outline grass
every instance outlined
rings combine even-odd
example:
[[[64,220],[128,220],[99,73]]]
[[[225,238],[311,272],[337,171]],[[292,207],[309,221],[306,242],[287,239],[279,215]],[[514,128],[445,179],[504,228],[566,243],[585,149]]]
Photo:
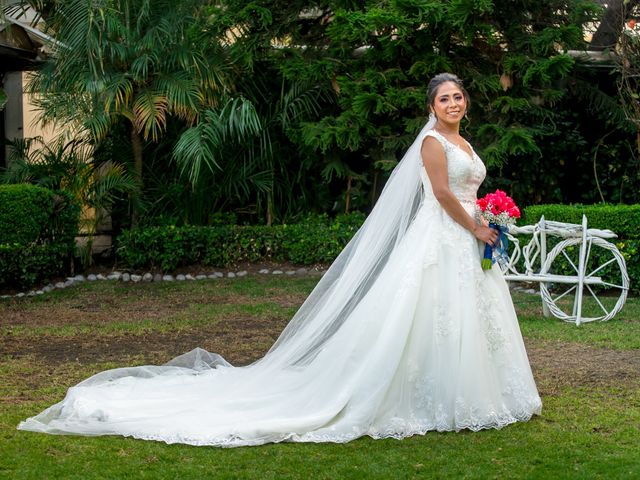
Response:
[[[593,322],[577,326],[573,324],[564,322],[552,317],[546,318],[542,316],[541,298],[537,295],[521,293],[513,293],[513,299],[517,309],[522,333],[528,338],[579,343],[599,348],[620,349],[618,350],[640,349],[640,301],[636,298],[629,298],[621,312],[612,320],[605,322]]]
[[[514,424],[499,431],[432,433],[399,441],[363,438],[346,444],[282,444],[248,448],[225,449],[174,445],[115,437],[51,436],[15,430],[17,423],[59,400],[69,386],[98,371],[118,366],[162,362],[197,345],[219,352],[234,361],[250,361],[262,355],[317,281],[317,277],[247,277],[229,280],[129,285],[112,282],[89,283],[40,297],[16,299],[0,302],[0,479],[101,479],[106,478],[177,479],[285,479],[540,478],[613,479],[640,478],[640,299],[630,299],[619,317],[606,323],[577,326],[542,317],[539,297],[520,293],[513,296],[544,404],[543,414],[525,423]]]

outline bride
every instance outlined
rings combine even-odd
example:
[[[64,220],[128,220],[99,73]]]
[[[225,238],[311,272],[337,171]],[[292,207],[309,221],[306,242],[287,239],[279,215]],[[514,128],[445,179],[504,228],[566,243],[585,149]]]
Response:
[[[487,171],[472,147],[459,135],[459,125],[469,105],[469,96],[457,76],[447,73],[435,76],[428,85],[430,119],[394,171],[377,204],[358,233],[338,257],[265,356],[246,367],[233,367],[218,355],[196,349],[161,366],[126,367],[102,372],[69,389],[63,401],[19,424],[18,429],[58,434],[119,435],[166,442],[230,447],[278,442],[346,442],[361,436],[401,438],[433,430],[450,431],[498,428],[540,413],[541,405],[507,286],[499,269],[481,270],[482,244],[496,241],[496,232],[479,222],[475,205],[477,190]]]

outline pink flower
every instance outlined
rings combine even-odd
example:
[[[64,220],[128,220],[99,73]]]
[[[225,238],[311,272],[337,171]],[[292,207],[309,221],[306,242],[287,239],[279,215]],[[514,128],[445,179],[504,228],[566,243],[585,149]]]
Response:
[[[509,216],[513,218],[520,218],[520,211],[518,207],[516,206],[514,206],[507,210]]]
[[[520,218],[520,211],[511,197],[510,197],[503,191],[498,189],[494,192],[490,193],[479,199],[476,202],[478,206],[483,213],[486,219],[491,222],[502,221],[495,218],[504,213],[504,216],[509,217],[512,221],[506,223],[512,223],[514,219]]]

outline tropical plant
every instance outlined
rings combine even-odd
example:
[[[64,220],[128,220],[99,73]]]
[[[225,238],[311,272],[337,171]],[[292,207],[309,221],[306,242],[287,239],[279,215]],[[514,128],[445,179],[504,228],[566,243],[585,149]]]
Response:
[[[93,158],[93,150],[91,145],[79,139],[66,140],[62,137],[53,142],[46,142],[40,137],[7,141],[9,147],[8,166],[0,177],[1,182],[13,184],[29,183],[55,191],[65,191],[82,209],[79,226],[79,231],[87,237],[87,245],[82,258],[85,264],[91,263],[91,250],[93,237],[108,216],[112,205],[121,196],[135,191],[138,187],[135,178],[127,172],[124,166],[110,161],[98,165]]]
[[[30,91],[39,94],[37,102],[45,122],[67,122],[89,132],[94,142],[100,142],[122,118],[127,122],[137,182],[143,184],[143,155],[145,143],[157,141],[164,135],[170,117],[176,117],[188,125],[196,124],[201,118],[208,118],[207,108],[225,108],[233,91],[233,78],[235,66],[234,51],[209,37],[200,20],[199,11],[204,2],[200,0],[185,0],[178,2],[167,0],[72,0],[58,3],[48,25],[59,43],[51,59],[38,71],[30,85]],[[183,149],[180,153],[194,154]],[[232,127],[228,133],[236,134]]]
[[[630,157],[635,137],[614,89],[616,77],[571,53],[590,47],[584,39],[585,28],[614,13],[623,0],[602,5],[588,0],[485,0],[319,1],[227,0],[223,1],[69,0],[45,17],[63,46],[55,48],[56,57],[38,76],[48,117],[81,123],[97,140],[118,134],[116,154],[128,161],[125,150],[132,149],[139,178],[144,178],[144,212],[157,218],[157,223],[208,223],[214,213],[232,211],[242,220],[272,222],[292,219],[306,210],[334,211],[369,210],[405,148],[426,119],[426,82],[431,75],[450,69],[464,79],[474,101],[465,130],[490,168],[488,188],[505,187],[524,204],[545,201],[636,201],[640,196],[632,186],[638,177]],[[127,129],[126,139],[119,136],[122,125]]]
[[[207,223],[212,212],[222,210],[233,210],[245,217],[269,224],[286,219],[314,206],[314,192],[318,190],[318,175],[307,176],[317,164],[315,154],[296,143],[301,122],[317,119],[333,103],[333,95],[329,83],[320,83],[308,78],[291,78],[284,75],[277,65],[291,55],[289,51],[274,49],[271,37],[257,35],[246,22],[246,10],[242,6],[241,13],[225,2],[224,8],[218,4],[211,5],[207,11],[208,31],[213,37],[242,53],[250,73],[236,78],[235,95],[219,108],[206,111],[198,124],[185,131],[177,141],[173,154],[180,172],[191,184],[187,187],[176,178],[164,179],[154,175],[160,182],[158,190],[166,193],[156,198],[155,204],[175,204],[176,197],[172,194],[188,195],[191,205],[201,205],[199,215],[182,202],[185,211],[195,213],[184,220],[196,223]],[[268,16],[265,10],[255,11],[256,16]]]

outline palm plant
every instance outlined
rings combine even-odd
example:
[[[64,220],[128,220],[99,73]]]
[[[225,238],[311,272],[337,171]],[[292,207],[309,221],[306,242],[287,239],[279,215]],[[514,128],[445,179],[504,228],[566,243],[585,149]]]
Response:
[[[281,205],[288,205],[304,168],[290,169],[290,159],[282,159],[279,153],[289,131],[308,113],[317,112],[325,94],[319,87],[295,82],[273,89],[272,79],[252,81],[265,75],[244,75],[244,65],[252,65],[256,58],[252,43],[246,44],[237,38],[232,42],[226,41],[238,19],[229,21],[220,5],[198,0],[182,0],[176,3],[166,0],[70,0],[60,3],[48,17],[48,26],[58,42],[51,60],[38,72],[30,86],[33,93],[39,93],[38,102],[45,122],[65,122],[88,132],[94,142],[100,142],[123,120],[127,124],[138,185],[143,186],[143,165],[145,178],[162,178],[164,172],[150,172],[143,154],[149,143],[159,141],[165,134],[169,123],[178,118],[186,128],[181,130],[173,152],[180,173],[191,185],[192,192],[214,191],[236,205],[255,202],[270,224],[274,220],[277,196]]]
[[[239,85],[250,100],[232,99],[222,110],[207,112],[203,121],[184,133],[176,145],[175,153],[182,172],[186,173],[193,185],[209,183],[218,188],[218,193],[226,199],[245,205],[255,202],[255,209],[262,214],[267,225],[271,225],[279,215],[277,211],[295,203],[295,192],[303,196],[304,191],[295,187],[301,183],[305,168],[304,162],[298,162],[298,156],[284,155],[284,150],[289,141],[286,135],[305,119],[318,114],[322,104],[331,101],[326,88],[306,82],[288,82],[281,78],[280,88],[275,92],[257,78]],[[200,176],[205,171],[210,174],[200,183]]]
[[[55,48],[54,57],[38,73],[30,85],[31,91],[41,94],[38,101],[45,122],[67,122],[86,130],[96,142],[102,140],[118,121],[125,119],[128,123],[136,176],[139,186],[143,183],[143,153],[145,143],[159,140],[165,131],[169,117],[177,117],[188,125],[196,125],[208,108],[219,108],[226,104],[233,89],[234,62],[232,49],[210,39],[198,16],[202,0],[185,0],[178,2],[167,0],[71,0],[59,4],[49,24],[60,44]]]

